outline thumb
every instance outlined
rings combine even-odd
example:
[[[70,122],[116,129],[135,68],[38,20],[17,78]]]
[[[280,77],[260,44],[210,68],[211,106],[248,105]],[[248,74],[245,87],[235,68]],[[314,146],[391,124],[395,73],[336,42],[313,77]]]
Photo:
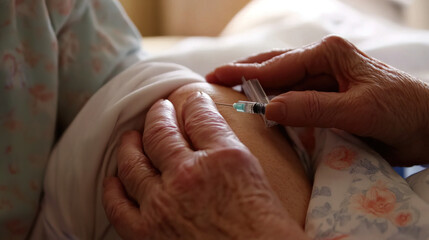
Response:
[[[319,127],[328,128],[333,127],[348,130],[347,118],[354,118],[346,112],[351,108],[345,104],[344,98],[347,97],[345,93],[306,91],[291,91],[273,98],[266,108],[266,115],[267,119],[272,120],[284,125],[299,127]]]

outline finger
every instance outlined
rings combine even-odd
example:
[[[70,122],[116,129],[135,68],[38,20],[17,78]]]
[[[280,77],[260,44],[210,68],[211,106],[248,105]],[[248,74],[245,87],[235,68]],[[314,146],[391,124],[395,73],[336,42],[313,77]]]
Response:
[[[224,65],[217,68],[213,71],[207,74],[206,77],[207,82],[221,84],[231,86],[237,85],[241,83],[241,77],[234,80],[237,80],[235,81],[226,83],[222,83],[217,77],[216,73],[214,72],[221,72],[226,70],[238,64],[249,64],[262,63],[272,58],[280,55],[291,50],[273,50],[271,51],[254,55],[244,59],[236,61],[231,64]]]
[[[141,134],[136,131],[131,131],[123,134],[117,153],[118,175],[125,187],[128,194],[138,202],[141,202],[147,193],[149,188],[157,187],[160,183],[160,176],[149,160],[144,154],[142,150],[142,145]]]
[[[109,221],[114,227],[118,234],[124,239],[136,239],[136,235],[140,239],[144,237],[147,234],[145,228],[144,230],[145,225],[140,214],[139,209],[135,206],[133,202],[128,199],[124,188],[118,178],[111,177],[105,179],[103,185],[103,195],[102,200],[104,209],[107,217]]]
[[[311,74],[325,74],[330,72],[323,72],[322,69],[327,65],[324,61],[324,59],[316,58],[320,61],[316,64],[315,55],[318,55],[314,48],[308,49],[297,49],[278,56],[262,63],[232,63],[222,67],[215,69],[213,75],[206,79],[209,82],[229,86],[233,86],[241,83],[241,78],[244,77],[247,79],[258,79],[264,88],[283,88],[290,87]],[[312,66],[317,64],[317,68]]]
[[[275,97],[266,107],[266,115],[267,119],[275,121],[284,125],[300,127],[338,128],[357,135],[371,137],[374,132],[374,126],[383,126],[377,121],[381,117],[377,117],[378,111],[371,107],[367,107],[373,102],[359,90],[352,90],[344,93],[332,92],[302,91],[292,91]]]
[[[190,147],[188,143],[184,138],[181,133],[177,123],[176,114],[173,104],[167,100],[162,100],[155,103],[148,112],[146,117],[145,128],[143,136],[143,142],[145,151],[156,168],[163,172],[170,168],[173,169],[185,159],[189,159],[193,155],[193,151]]]
[[[245,147],[239,140],[216,108],[211,98],[206,93],[197,92],[189,97],[183,106],[182,113],[182,117],[184,120],[184,128],[195,149],[202,150],[227,147]]]
[[[241,60],[235,61],[235,63],[261,63],[279,55],[291,50],[270,50],[272,51],[257,54],[246,58]]]
[[[346,125],[349,120],[347,114],[351,114],[349,110],[350,105],[343,104],[343,99],[346,97],[344,93],[321,92],[311,91],[304,91],[298,92],[292,91],[275,97],[267,106],[266,109],[266,115],[267,119],[275,121],[284,125],[300,127],[320,127],[327,128],[331,127],[342,128]]]
[[[329,73],[329,68],[325,58],[320,58],[320,45],[316,44],[302,49],[296,49],[275,57],[263,63],[232,63],[214,70],[214,76],[206,81],[229,86],[238,84],[241,82],[241,78],[252,79],[257,78],[263,87],[268,88],[283,88],[292,86],[309,75],[318,74],[324,74]]]
[[[341,74],[345,68],[349,68],[353,66],[354,56],[362,55],[350,42],[338,37],[330,36],[317,43],[309,45],[299,49],[292,50],[272,58],[262,63],[254,63],[248,64],[244,63],[234,63],[218,68],[206,80],[210,82],[230,86],[240,84],[242,75],[247,79],[258,78],[263,88],[288,88],[309,77],[320,75],[333,75],[339,83],[340,87],[346,83],[340,81],[346,79],[345,76],[336,77]]]

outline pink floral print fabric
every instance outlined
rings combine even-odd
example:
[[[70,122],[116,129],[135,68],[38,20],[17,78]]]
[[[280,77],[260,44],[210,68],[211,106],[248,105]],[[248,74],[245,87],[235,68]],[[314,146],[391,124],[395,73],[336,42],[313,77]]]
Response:
[[[419,196],[429,188],[429,181],[422,177],[420,183],[420,190],[413,189],[406,180],[397,174],[384,158],[354,137],[338,130],[328,129],[288,128],[289,133],[295,141],[297,150],[301,158],[307,163],[308,171],[314,178],[314,184],[308,211],[305,229],[308,235],[314,239],[326,240],[353,239],[387,239],[391,240],[408,239],[429,239],[429,203]],[[314,143],[311,150],[306,147],[309,141]],[[427,170],[418,174],[425,175]]]

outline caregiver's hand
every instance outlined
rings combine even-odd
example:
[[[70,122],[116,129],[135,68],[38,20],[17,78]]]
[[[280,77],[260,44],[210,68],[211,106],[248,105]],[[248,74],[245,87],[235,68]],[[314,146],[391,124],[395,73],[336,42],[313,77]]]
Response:
[[[265,89],[273,90],[289,91],[274,98],[268,105],[266,111],[266,117],[285,125],[298,126],[331,127],[338,128],[363,137],[367,137],[389,162],[396,165],[410,165],[424,163],[428,163],[427,145],[429,147],[429,99],[428,86],[407,74],[366,55],[349,42],[339,37],[330,36],[317,43],[298,49],[286,51],[276,51],[265,53],[251,57],[245,60],[220,67],[206,77],[208,82],[232,86],[240,83],[241,76],[248,78],[258,78]]]
[[[178,128],[174,107],[168,100],[158,101],[147,114],[143,138],[144,152],[143,154],[141,135],[136,131],[125,134],[118,150],[118,178],[109,178],[105,181],[103,201],[107,216],[121,237],[128,239],[287,239],[306,239],[302,230],[288,216],[271,188],[257,160],[238,139],[218,112],[208,95],[197,93],[189,98],[183,107],[184,135]]]

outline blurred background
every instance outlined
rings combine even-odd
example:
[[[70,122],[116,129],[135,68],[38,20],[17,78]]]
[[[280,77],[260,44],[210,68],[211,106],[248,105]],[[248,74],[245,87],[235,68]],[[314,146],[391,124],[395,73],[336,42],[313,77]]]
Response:
[[[250,3],[255,5],[266,1],[270,4],[282,6],[289,4],[291,9],[298,7],[293,5],[302,5],[301,1],[291,1],[275,0],[160,0],[119,0],[123,7],[142,35],[143,37],[143,43],[145,51],[151,55],[158,54],[168,50],[173,46],[189,36],[205,36],[210,37],[217,36],[228,33],[231,29],[225,28],[238,12]],[[337,0],[354,8],[360,12],[373,17],[386,19],[408,27],[429,29],[429,0]],[[264,13],[264,9],[258,9],[257,12],[253,12],[254,16],[247,16],[249,21],[246,25],[251,25],[254,18],[258,19],[258,15],[270,15],[271,13]],[[309,15],[313,14],[317,10],[309,6],[305,6]],[[240,28],[244,26],[232,25],[236,28]]]
[[[227,24],[233,17],[237,13],[248,3],[253,0],[146,0],[119,0],[122,4],[128,14],[144,37],[153,36],[215,36],[219,35]],[[428,13],[429,7],[429,0],[340,0],[340,1],[368,14],[376,13],[379,17],[384,17],[409,26],[419,28],[429,28],[429,17]]]
[[[202,36],[217,36],[237,12],[247,4],[251,0],[159,0],[119,0],[143,36],[162,36],[166,35],[185,36],[197,35]]]

